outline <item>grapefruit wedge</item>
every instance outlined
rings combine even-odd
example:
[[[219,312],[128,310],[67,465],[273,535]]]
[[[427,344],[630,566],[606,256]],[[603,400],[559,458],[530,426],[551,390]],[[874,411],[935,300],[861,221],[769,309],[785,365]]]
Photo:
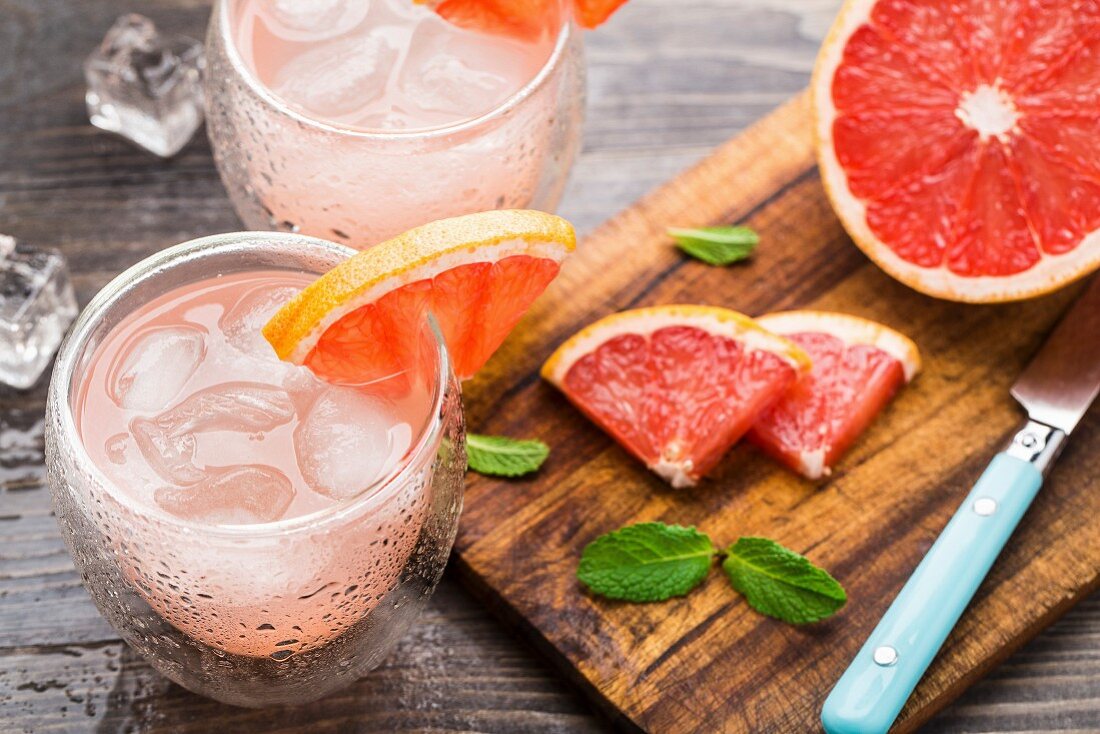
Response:
[[[902,334],[875,322],[844,314],[815,311],[790,311],[761,316],[758,320],[761,326],[794,342],[808,354],[813,364],[810,372],[757,419],[749,435],[751,440],[780,461],[810,479],[818,479],[829,474],[834,463],[865,429],[901,386],[910,381],[920,368],[920,358],[916,345]]]
[[[1100,129],[1100,5],[1089,0],[958,3],[947,0],[848,0],[821,50],[812,83],[820,170],[831,204],[856,244],[891,276],[926,294],[959,301],[984,302],[1015,300],[1039,295],[1086,275],[1100,266],[1100,160],[1095,151]]]
[[[726,309],[702,306],[675,305],[638,309],[611,315],[585,328],[563,343],[543,366],[541,374],[564,393],[570,401],[646,466],[677,488],[691,486],[711,470],[765,409],[781,397],[811,365],[805,353],[792,342],[765,330],[747,316]]]
[[[586,29],[593,29],[605,22],[627,0],[574,0],[570,3],[559,0],[424,0],[441,16],[458,26],[488,33],[511,36],[520,39],[533,40],[545,33],[555,33],[562,23],[562,11],[571,7],[576,22]]]
[[[415,356],[420,331],[427,310],[435,316],[458,377],[465,379],[477,372],[559,271],[561,262],[575,247],[575,231],[566,220],[538,211],[515,210],[485,212],[436,221],[416,228],[350,258],[308,286],[275,314],[262,330],[280,358],[307,367],[323,380],[340,384],[365,385],[403,374]]]

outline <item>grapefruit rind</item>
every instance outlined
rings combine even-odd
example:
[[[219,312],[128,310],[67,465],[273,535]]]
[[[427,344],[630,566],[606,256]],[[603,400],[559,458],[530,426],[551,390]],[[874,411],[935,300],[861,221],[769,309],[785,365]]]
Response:
[[[1032,298],[1053,291],[1087,275],[1100,267],[1100,230],[1095,230],[1084,237],[1072,251],[1058,255],[1044,254],[1038,263],[1026,271],[1010,276],[964,276],[953,273],[945,267],[926,268],[903,259],[873,233],[866,221],[867,205],[850,191],[846,175],[836,155],[833,133],[836,111],[832,96],[832,81],[843,57],[846,44],[853,33],[870,18],[871,11],[880,0],[847,0],[826,37],[816,61],[811,82],[815,137],[818,165],[826,194],[843,226],[857,246],[878,266],[893,278],[922,293],[950,300],[975,303],[1002,302]]]
[[[879,323],[852,315],[833,312],[805,310],[772,313],[756,318],[757,324],[781,336],[805,332],[818,332],[830,334],[844,342],[846,346],[864,345],[880,349],[896,359],[902,366],[906,384],[921,370],[921,358],[916,344],[903,334]]]
[[[413,229],[353,256],[308,286],[283,307],[263,328],[263,333],[281,359],[302,365],[328,328],[348,314],[407,284],[434,277],[458,266],[484,262],[494,262],[517,255],[548,259],[560,264],[575,247],[575,233],[572,225],[560,217],[534,210],[503,210],[479,213],[435,221]]]
[[[662,328],[673,326],[692,326],[712,334],[728,337],[743,343],[750,349],[770,351],[788,362],[800,373],[810,370],[810,360],[804,351],[788,340],[769,331],[747,316],[725,308],[694,305],[668,305],[629,310],[610,315],[582,329],[567,340],[547,359],[541,370],[541,376],[560,388],[570,368],[580,359],[611,339],[624,334],[648,335]]]

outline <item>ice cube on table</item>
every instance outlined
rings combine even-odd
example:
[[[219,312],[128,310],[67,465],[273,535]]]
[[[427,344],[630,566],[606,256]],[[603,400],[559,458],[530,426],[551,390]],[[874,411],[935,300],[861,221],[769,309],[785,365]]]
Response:
[[[22,389],[32,387],[46,368],[78,310],[64,258],[58,251],[17,246],[13,238],[0,234],[0,382]]]
[[[384,399],[343,388],[331,388],[317,398],[310,412],[295,430],[294,443],[299,467],[306,482],[314,491],[338,500],[352,497],[381,478],[393,469],[411,442],[411,430],[408,424],[395,422],[392,410]]]
[[[285,514],[294,497],[294,490],[291,482],[283,473],[272,467],[261,465],[244,465],[210,470],[200,482],[190,487],[161,487],[154,492],[154,500],[162,509],[181,518],[213,524],[247,524],[276,521]]]
[[[324,40],[348,33],[363,22],[370,7],[370,0],[270,0],[270,2],[259,4],[259,11],[266,21],[271,32],[283,39],[300,42]]]
[[[108,378],[108,394],[115,403],[124,409],[140,411],[156,411],[165,408],[179,393],[201,363],[206,351],[206,331],[196,326],[175,326],[151,329],[141,334],[135,342],[128,346],[126,356],[112,371]]]
[[[199,41],[180,34],[160,34],[151,20],[138,14],[129,14],[119,18],[107,33],[100,46],[88,56],[84,63],[84,72],[87,84],[86,101],[91,122],[99,128],[122,135],[158,156],[169,157],[178,152],[191,138],[203,121],[202,71],[204,66],[203,47]]]
[[[398,55],[397,50],[389,45],[381,35],[361,34],[328,42],[295,57],[275,73],[270,84],[271,89],[286,101],[315,115],[341,122],[354,123],[356,114],[381,97],[384,92]]]

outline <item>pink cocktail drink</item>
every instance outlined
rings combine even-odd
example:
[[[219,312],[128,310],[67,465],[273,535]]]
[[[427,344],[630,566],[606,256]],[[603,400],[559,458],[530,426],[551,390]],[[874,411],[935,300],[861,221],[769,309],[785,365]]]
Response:
[[[332,508],[388,476],[407,453],[430,407],[428,391],[408,390],[395,398],[319,381],[307,369],[279,361],[259,329],[281,305],[313,279],[309,275],[260,271],[213,278],[182,286],[144,305],[115,328],[95,353],[82,384],[77,420],[83,444],[94,462],[128,500],[187,521],[216,526],[251,525],[301,517]],[[247,569],[238,574],[225,558],[206,557],[201,546],[192,549],[192,558],[202,566],[203,581],[196,583],[194,569],[173,588],[157,583],[156,568],[137,564],[126,570],[147,601],[170,622],[196,638],[228,652],[250,655],[284,655],[326,643],[373,607],[390,590],[409,557],[423,524],[426,497],[415,492],[398,492],[374,511],[370,527],[356,530],[350,544],[376,548],[378,564],[359,574],[360,561],[343,568],[346,552],[335,553],[320,564],[295,558],[281,568]],[[180,596],[205,593],[209,596],[198,616],[177,603]],[[342,586],[340,595],[316,594],[322,577],[328,586]],[[277,593],[289,581],[297,593]],[[224,593],[210,594],[215,585]]]
[[[425,5],[406,0],[327,0],[319,11],[317,3],[294,0],[241,0],[234,20],[233,39],[242,60],[263,85],[293,109],[324,123],[363,130],[417,130],[446,126],[486,114],[515,94],[538,73],[553,51],[554,39],[548,35],[523,40],[460,28],[443,19]]]
[[[329,238],[363,248],[430,220],[489,209],[522,208],[554,209],[579,145],[583,95],[583,69],[578,35],[564,14],[540,36],[518,39],[459,28],[412,0],[222,0],[215,9],[209,37],[208,118],[218,167],[239,213],[249,227],[286,229]]]
[[[50,468],[58,511],[73,552],[100,607],[124,636],[170,677],[202,693],[247,706],[315,698],[373,667],[407,624],[442,570],[457,516],[462,468],[460,423],[445,354],[426,324],[422,362],[394,380],[366,386],[330,385],[303,368],[280,361],[259,330],[277,309],[318,274],[304,267],[269,267],[273,249],[312,267],[335,264],[348,251],[307,238],[278,234],[213,238],[172,249],[126,273],[105,290],[121,293],[91,306],[64,349],[51,391]],[[69,373],[67,396],[59,384]]]
[[[133,500],[187,520],[219,525],[253,524],[303,516],[333,506],[383,478],[409,450],[417,418],[427,414],[428,393],[410,390],[395,400],[353,387],[325,384],[305,368],[280,361],[259,331],[272,314],[314,278],[306,274],[259,271],[211,278],[177,288],[139,308],[115,328],[95,352],[82,385],[78,422],[83,442],[95,462]],[[228,475],[244,472],[254,478],[240,496],[208,490]]]

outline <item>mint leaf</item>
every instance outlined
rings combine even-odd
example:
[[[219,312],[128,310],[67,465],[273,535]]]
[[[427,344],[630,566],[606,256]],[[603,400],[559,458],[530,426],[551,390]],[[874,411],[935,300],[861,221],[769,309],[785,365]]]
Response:
[[[813,565],[809,560],[769,539],[758,537],[742,537],[729,548],[722,566],[735,590],[744,595],[751,607],[764,614],[794,624],[805,624],[819,621],[832,615],[846,603],[848,597],[840,584],[825,571]]]
[[[538,470],[549,454],[549,447],[543,442],[536,440],[518,440],[505,437],[467,434],[467,446],[468,468],[485,475],[507,477],[518,477]]]
[[[716,226],[703,228],[667,228],[668,234],[673,237],[680,249],[695,258],[712,265],[723,266],[745,259],[751,255],[759,242],[759,236],[753,229],[743,226]]]
[[[675,596],[682,596],[699,584],[707,574],[717,551],[709,537],[693,528],[654,522],[631,525],[598,537],[584,548],[577,573],[578,579],[593,592],[610,598],[636,602],[662,601]]]

